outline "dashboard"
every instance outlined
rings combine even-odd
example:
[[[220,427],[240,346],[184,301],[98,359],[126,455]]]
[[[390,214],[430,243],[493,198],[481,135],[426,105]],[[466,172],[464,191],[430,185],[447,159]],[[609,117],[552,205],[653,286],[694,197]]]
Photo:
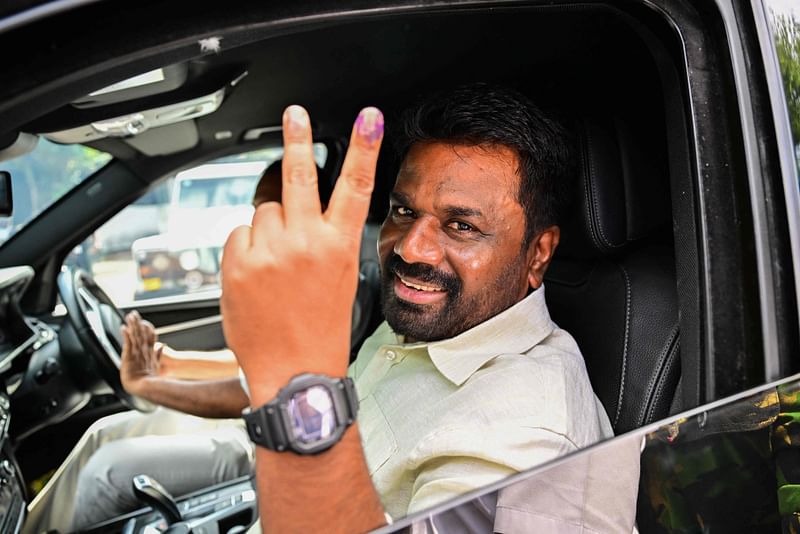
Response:
[[[13,444],[10,434],[12,418],[11,402],[9,394],[22,383],[22,372],[16,373],[18,367],[14,364],[19,360],[29,361],[31,356],[55,339],[53,331],[42,324],[25,317],[20,310],[20,298],[33,277],[34,271],[29,267],[0,268],[0,374],[6,377],[6,389],[0,392],[0,533],[5,534],[19,532],[25,516],[26,504],[25,486],[13,450]]]
[[[30,473],[29,456],[37,464],[45,464],[47,459],[30,451],[28,445],[37,446],[49,440],[40,438],[39,430],[50,432],[50,426],[65,420],[87,406],[97,388],[91,387],[93,372],[91,358],[87,358],[74,329],[63,317],[47,318],[47,322],[24,315],[21,306],[22,296],[33,279],[35,270],[26,266],[0,269],[0,373],[4,386],[0,391],[0,534],[15,534],[21,531],[26,515],[28,496],[23,471],[32,479],[42,475]],[[254,483],[251,477],[245,477],[174,499],[178,517],[168,523],[158,503],[140,496],[143,508],[91,527],[87,530],[95,534],[124,533],[198,532],[209,534],[242,532],[258,518]]]

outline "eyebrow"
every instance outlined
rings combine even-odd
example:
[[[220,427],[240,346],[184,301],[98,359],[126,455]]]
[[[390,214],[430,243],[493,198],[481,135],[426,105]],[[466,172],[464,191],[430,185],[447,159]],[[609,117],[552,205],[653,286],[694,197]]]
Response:
[[[483,216],[482,212],[478,209],[458,206],[448,206],[443,210],[451,217],[481,217]]]
[[[449,217],[483,217],[482,211],[476,208],[473,208],[461,206],[447,206],[442,209]],[[391,201],[405,205],[411,205],[411,197],[404,193],[393,191],[390,195]]]
[[[402,204],[410,204],[411,200],[409,196],[402,192],[392,191],[390,194],[390,200]]]

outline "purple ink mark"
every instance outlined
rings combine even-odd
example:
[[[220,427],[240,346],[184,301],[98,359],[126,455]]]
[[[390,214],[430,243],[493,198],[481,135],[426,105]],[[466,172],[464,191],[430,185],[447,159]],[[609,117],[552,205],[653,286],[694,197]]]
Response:
[[[356,132],[370,144],[374,143],[383,136],[384,126],[384,118],[382,113],[376,108],[369,107],[362,110],[359,115],[356,121]]]

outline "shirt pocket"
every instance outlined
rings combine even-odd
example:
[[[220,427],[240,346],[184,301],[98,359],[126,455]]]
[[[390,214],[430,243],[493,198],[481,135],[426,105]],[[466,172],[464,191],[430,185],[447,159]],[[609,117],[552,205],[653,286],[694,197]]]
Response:
[[[371,476],[385,464],[398,449],[397,442],[389,424],[375,399],[371,394],[360,401],[358,422],[369,472]]]

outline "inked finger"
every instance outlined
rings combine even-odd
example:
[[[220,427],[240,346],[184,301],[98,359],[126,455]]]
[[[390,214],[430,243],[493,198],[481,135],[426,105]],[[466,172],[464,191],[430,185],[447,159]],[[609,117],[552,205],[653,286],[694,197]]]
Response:
[[[384,131],[384,117],[379,109],[372,107],[367,107],[360,112],[352,130],[350,144],[343,165],[341,174],[336,184],[326,216],[332,222],[342,231],[353,234],[361,232],[367,216],[374,184],[377,161]]]
[[[303,225],[309,216],[319,216],[321,212],[317,181],[316,163],[313,156],[312,135],[310,118],[305,109],[300,106],[292,105],[285,110],[283,117],[284,154],[282,162],[282,201],[287,229]]]

